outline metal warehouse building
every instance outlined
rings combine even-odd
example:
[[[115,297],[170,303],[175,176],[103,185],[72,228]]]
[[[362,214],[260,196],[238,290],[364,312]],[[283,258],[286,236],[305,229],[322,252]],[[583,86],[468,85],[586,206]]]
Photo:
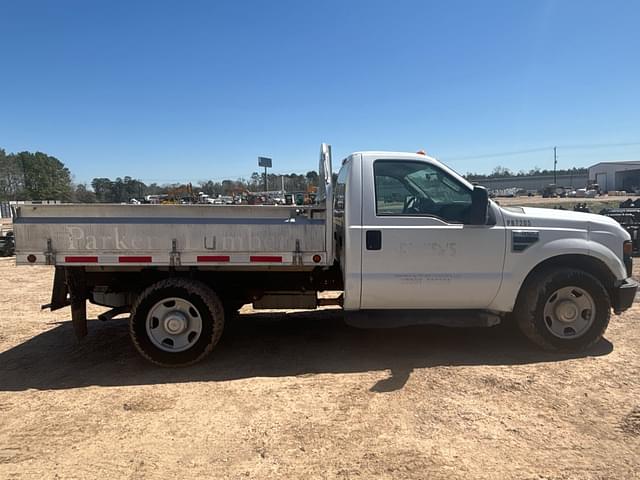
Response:
[[[597,183],[603,192],[623,190],[629,192],[634,192],[640,189],[640,161],[617,161],[615,162],[601,162],[589,167],[589,180]]]

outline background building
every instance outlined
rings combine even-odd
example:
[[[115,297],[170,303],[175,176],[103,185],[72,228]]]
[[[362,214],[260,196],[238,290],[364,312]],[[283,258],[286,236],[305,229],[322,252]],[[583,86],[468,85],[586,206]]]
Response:
[[[640,190],[640,161],[617,161],[615,162],[601,162],[589,167],[589,180],[598,184],[602,192],[615,191],[621,191],[634,192]]]

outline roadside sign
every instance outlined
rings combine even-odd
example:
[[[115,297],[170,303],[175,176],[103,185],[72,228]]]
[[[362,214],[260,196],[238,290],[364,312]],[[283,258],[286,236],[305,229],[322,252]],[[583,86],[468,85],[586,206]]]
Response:
[[[258,166],[268,168],[272,168],[272,159],[267,157],[260,157],[259,155],[258,160]]]

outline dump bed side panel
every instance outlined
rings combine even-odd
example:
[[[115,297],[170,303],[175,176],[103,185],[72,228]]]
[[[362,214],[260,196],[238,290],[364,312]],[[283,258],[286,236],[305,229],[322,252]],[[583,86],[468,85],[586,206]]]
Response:
[[[219,265],[324,264],[326,260],[324,211],[320,209],[308,209],[304,213],[294,208],[262,206],[136,205],[41,205],[37,206],[21,206],[14,222],[18,264],[135,265]]]

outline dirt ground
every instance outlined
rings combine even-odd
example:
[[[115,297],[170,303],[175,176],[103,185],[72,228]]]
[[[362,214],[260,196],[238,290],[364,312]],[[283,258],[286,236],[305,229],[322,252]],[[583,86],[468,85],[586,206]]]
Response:
[[[507,329],[448,329],[427,327],[380,331],[357,330],[345,326],[337,309],[311,313],[255,313],[248,309],[228,328],[216,352],[204,363],[185,369],[161,369],[142,361],[128,340],[126,320],[90,321],[90,335],[79,344],[73,337],[67,309],[57,312],[40,311],[39,305],[48,302],[53,271],[43,267],[14,267],[14,259],[0,260],[0,478],[345,478],[621,479],[640,478],[640,307],[614,318],[604,339],[591,351],[578,355],[558,355],[541,352]]]

